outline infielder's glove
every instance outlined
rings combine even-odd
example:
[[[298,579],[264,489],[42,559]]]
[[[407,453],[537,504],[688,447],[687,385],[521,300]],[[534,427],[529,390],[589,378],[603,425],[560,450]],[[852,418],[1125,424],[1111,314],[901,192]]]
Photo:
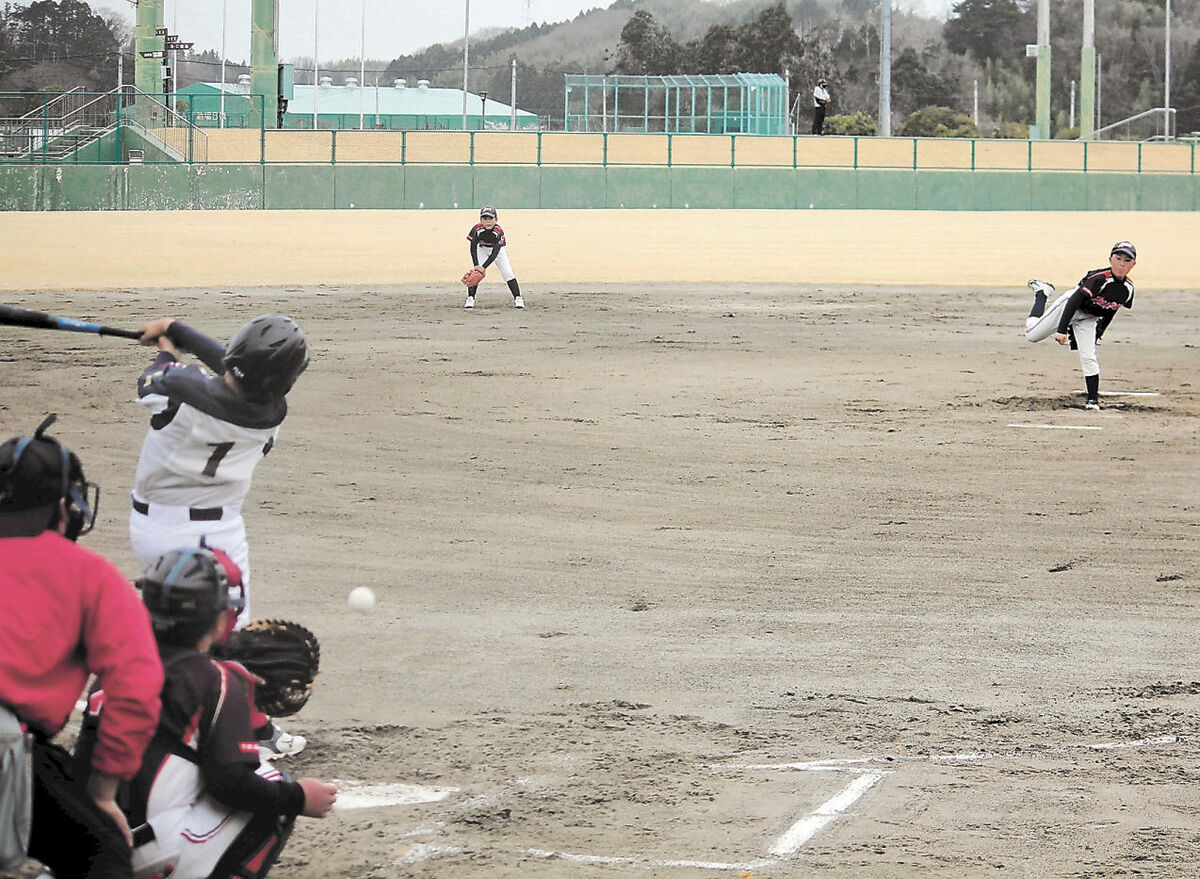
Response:
[[[484,269],[477,267],[472,267],[469,271],[464,274],[461,280],[464,285],[469,286],[474,286],[484,279],[486,273]]]
[[[285,717],[296,713],[305,705],[311,695],[319,668],[320,651],[318,639],[310,630],[294,622],[270,619],[252,621],[245,627],[232,633],[227,643],[211,651],[219,658],[238,662],[264,682],[255,686],[255,706],[270,717]]]

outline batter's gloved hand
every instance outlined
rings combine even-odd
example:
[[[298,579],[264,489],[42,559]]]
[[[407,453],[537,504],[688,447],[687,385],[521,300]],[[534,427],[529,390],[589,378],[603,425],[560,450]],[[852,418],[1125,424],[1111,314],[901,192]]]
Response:
[[[463,275],[461,280],[464,285],[469,286],[474,286],[484,279],[486,273],[484,269],[480,267],[473,267]]]
[[[256,685],[254,699],[257,709],[272,717],[285,717],[296,713],[305,705],[311,695],[319,669],[320,650],[318,639],[310,630],[294,622],[270,619],[251,621],[245,628],[233,631],[226,644],[212,647],[212,655],[219,659],[237,661],[263,682]]]

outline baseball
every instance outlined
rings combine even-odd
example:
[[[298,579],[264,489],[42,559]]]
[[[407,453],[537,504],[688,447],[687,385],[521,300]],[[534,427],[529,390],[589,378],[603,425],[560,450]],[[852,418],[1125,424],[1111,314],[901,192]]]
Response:
[[[347,599],[347,603],[350,608],[358,612],[367,613],[373,610],[376,603],[376,599],[373,592],[369,587],[363,586],[359,586],[350,591]]]

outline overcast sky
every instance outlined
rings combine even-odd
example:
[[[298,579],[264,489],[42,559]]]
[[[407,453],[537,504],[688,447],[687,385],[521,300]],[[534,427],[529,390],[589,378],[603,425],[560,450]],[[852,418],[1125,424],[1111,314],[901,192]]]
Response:
[[[359,57],[361,45],[365,42],[365,58],[389,60],[436,43],[459,41],[464,33],[467,0],[280,0],[280,58],[313,57],[315,32],[320,61]],[[226,57],[235,61],[249,61],[251,0],[166,0],[165,24],[182,40],[195,42],[195,51],[221,49],[223,7],[225,12]],[[580,11],[610,6],[611,0],[478,0],[470,5],[470,32],[497,27],[523,27],[533,23],[558,22],[574,18]],[[893,0],[894,7],[944,17],[955,0]],[[115,11],[133,23],[134,8],[130,0],[87,0],[93,9]],[[364,7],[366,27],[363,40]]]

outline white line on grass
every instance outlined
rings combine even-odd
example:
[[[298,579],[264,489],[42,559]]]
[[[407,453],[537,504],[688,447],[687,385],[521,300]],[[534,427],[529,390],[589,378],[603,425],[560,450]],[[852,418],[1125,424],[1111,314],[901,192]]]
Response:
[[[1156,397],[1161,395],[1157,392],[1120,392],[1104,391],[1099,393],[1102,396],[1107,396],[1150,397]]]
[[[824,803],[813,813],[798,821],[784,833],[770,850],[769,854],[781,858],[791,856],[815,835],[855,802],[872,787],[890,773],[883,771],[869,771],[863,773],[842,791]]]

